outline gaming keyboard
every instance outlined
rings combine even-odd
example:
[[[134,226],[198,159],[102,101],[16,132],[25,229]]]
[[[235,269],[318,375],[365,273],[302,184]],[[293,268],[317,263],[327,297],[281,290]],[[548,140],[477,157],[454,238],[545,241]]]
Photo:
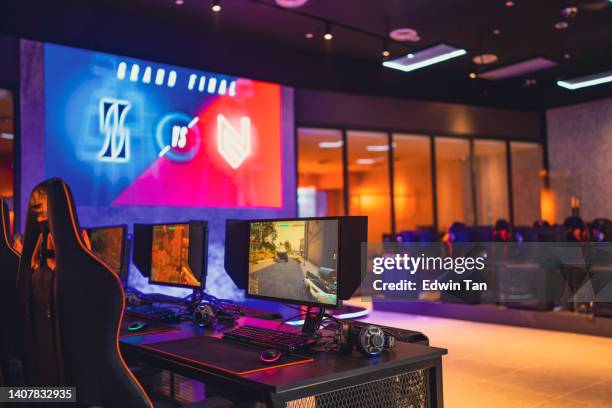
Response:
[[[286,332],[246,325],[230,329],[223,333],[223,338],[241,342],[290,352],[305,349],[316,344],[316,340],[310,337],[296,333]]]
[[[157,321],[172,321],[178,319],[178,315],[174,310],[167,308],[150,305],[140,305],[134,306],[126,307],[126,313],[132,317]]]

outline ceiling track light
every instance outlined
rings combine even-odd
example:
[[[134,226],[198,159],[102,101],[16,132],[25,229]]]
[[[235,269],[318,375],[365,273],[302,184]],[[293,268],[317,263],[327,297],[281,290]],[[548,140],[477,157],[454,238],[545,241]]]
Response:
[[[381,53],[383,58],[388,58],[390,55],[391,54],[388,47],[388,42],[385,38],[383,41],[382,53],[381,51]]]
[[[221,10],[220,0],[213,0],[211,10],[214,12],[220,12]]]
[[[328,41],[329,41],[333,39],[333,35],[331,31],[331,27],[330,24],[326,24],[325,31],[323,38]]]

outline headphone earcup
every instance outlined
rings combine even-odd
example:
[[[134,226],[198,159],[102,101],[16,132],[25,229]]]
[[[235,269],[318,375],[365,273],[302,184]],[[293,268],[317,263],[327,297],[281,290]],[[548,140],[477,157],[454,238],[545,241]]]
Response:
[[[195,309],[193,315],[193,322],[199,326],[204,327],[212,325],[216,322],[216,314],[215,310],[212,305],[206,302],[201,302]]]
[[[355,342],[358,350],[362,353],[368,356],[377,356],[382,352],[386,344],[388,344],[385,333],[378,326],[368,326],[361,328],[356,336],[356,340]]]

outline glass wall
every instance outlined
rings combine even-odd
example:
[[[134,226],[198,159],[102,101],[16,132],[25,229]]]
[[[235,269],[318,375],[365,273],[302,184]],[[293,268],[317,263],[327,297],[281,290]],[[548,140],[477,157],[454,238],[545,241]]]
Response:
[[[457,221],[470,225],[475,224],[475,217],[472,193],[472,182],[470,158],[470,142],[466,139],[436,137],[435,141],[437,204],[438,208],[438,228],[442,231],[447,230],[452,223]]]
[[[391,232],[391,209],[389,171],[389,154],[388,133],[379,132],[347,131],[347,150],[349,198],[349,215],[365,215],[369,217],[368,224],[368,241],[373,242],[381,242],[383,234]]]
[[[411,230],[424,226],[430,226],[434,225],[431,166],[431,143],[429,137],[397,133],[393,135],[394,185],[395,222],[397,231]]]
[[[474,181],[477,216],[477,223],[483,225],[492,225],[499,219],[504,219],[509,221],[509,207],[507,153],[505,141],[480,140],[476,139],[474,143],[473,165],[474,171]]]
[[[546,204],[542,199],[543,149],[539,143],[458,137],[419,135],[378,131],[345,130],[335,129],[300,128],[297,133],[298,155],[298,211],[300,216],[364,215],[369,217],[369,242],[380,242],[384,234],[436,225],[440,232],[446,231],[453,222],[462,222],[468,225],[492,225],[499,219],[506,219],[518,226],[529,225],[541,217]],[[509,169],[513,188],[509,188]]]
[[[541,212],[541,194],[543,171],[544,168],[542,146],[536,143],[518,142],[510,142],[512,170],[513,206],[514,222],[516,226],[529,226],[542,217]]]
[[[298,213],[300,217],[329,216],[344,215],[344,203],[343,162],[342,153],[343,149],[342,132],[338,130],[304,128],[300,128],[297,133],[298,153]]]
[[[0,197],[8,199],[9,206],[11,211],[10,215],[12,224],[14,217],[13,209],[14,187],[14,133],[13,110],[13,96],[10,90],[0,89]]]

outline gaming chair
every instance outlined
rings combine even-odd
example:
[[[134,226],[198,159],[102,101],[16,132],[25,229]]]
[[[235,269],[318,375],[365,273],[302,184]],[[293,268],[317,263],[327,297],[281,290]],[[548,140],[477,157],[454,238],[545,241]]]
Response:
[[[44,182],[35,187],[29,199],[22,257],[17,283],[21,303],[20,308],[24,324],[23,337],[25,349],[24,360],[28,385],[76,386],[79,405],[109,407],[153,407],[151,402],[140,385],[127,368],[119,351],[118,336],[124,305],[123,289],[117,276],[99,259],[86,249],[81,237],[72,195],[63,180],[55,178]]]
[[[17,306],[18,302],[16,284],[20,255],[12,246],[10,235],[10,223],[8,207],[4,199],[0,199],[0,305],[0,318],[2,322],[0,337],[0,385],[21,385],[17,346],[15,335],[18,329]]]

